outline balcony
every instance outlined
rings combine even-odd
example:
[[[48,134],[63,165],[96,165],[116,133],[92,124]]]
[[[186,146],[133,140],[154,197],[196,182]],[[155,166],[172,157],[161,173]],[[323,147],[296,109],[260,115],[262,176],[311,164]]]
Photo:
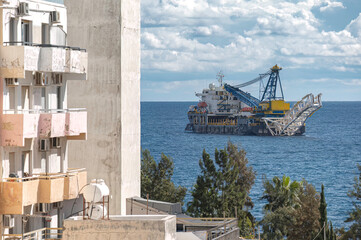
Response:
[[[22,45],[10,46],[4,46],[0,47],[0,54],[2,57],[0,68],[0,77],[5,78],[25,78],[25,71],[54,72],[65,73],[82,74],[86,75],[87,71],[87,54],[84,49],[65,46],[61,46],[45,44],[41,45],[37,44],[24,45],[20,43]]]
[[[42,228],[37,230],[20,234],[21,233],[15,234],[2,234],[2,240],[15,240],[13,239],[20,240],[37,240],[41,239],[50,240],[62,239],[62,236],[63,228]]]
[[[26,206],[37,203],[38,199],[38,193],[37,189],[39,188],[39,178],[23,178],[21,179],[5,179],[5,182],[0,182],[2,190],[0,193],[0,214],[24,214],[24,206]]]
[[[72,170],[68,170],[68,174],[65,178],[64,187],[64,200],[75,199],[79,194],[81,190],[87,183],[87,172],[83,169],[70,169]]]
[[[86,139],[87,129],[87,112],[83,109],[67,109],[63,110],[21,110],[17,111],[11,110],[5,110],[2,116],[1,142],[2,146],[24,146],[26,138],[44,138],[63,137],[67,137],[70,139],[77,139],[82,140]]]
[[[67,173],[45,174],[33,175],[35,176],[24,178],[9,178],[5,179],[0,183],[2,191],[0,191],[0,214],[24,214],[24,207],[32,204],[41,203],[52,203],[77,198],[81,189],[87,184],[87,172],[83,169],[70,169]]]
[[[64,190],[64,182],[65,176],[62,174],[57,174],[55,175],[40,176],[39,179],[38,199],[38,203],[52,203],[62,201],[64,200],[63,196]]]

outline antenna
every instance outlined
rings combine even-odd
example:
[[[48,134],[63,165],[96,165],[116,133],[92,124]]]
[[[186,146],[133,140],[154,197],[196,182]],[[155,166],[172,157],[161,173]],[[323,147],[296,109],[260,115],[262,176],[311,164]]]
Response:
[[[223,86],[223,80],[224,76],[222,72],[223,71],[219,71],[219,73],[217,75],[217,79],[220,84],[220,86]]]

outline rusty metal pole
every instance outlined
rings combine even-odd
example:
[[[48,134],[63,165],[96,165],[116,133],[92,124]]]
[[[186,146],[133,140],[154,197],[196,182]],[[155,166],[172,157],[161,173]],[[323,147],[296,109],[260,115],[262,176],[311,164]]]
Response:
[[[83,196],[83,221],[85,218],[85,200]]]
[[[131,198],[131,211],[130,215],[133,215],[133,198]]]
[[[148,216],[148,212],[149,200],[149,194],[147,194],[147,214]]]
[[[103,215],[102,219],[104,220],[105,218],[105,211],[104,213],[105,209],[105,196],[103,196]]]
[[[108,195],[108,208],[107,215],[108,221],[110,219],[109,216],[110,208],[109,210],[110,202],[109,204],[110,200],[110,195]]]

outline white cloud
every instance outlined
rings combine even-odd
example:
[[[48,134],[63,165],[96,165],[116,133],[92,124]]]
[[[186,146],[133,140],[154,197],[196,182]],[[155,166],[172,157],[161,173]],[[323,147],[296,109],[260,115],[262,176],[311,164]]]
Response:
[[[329,68],[342,71],[352,68],[356,65],[361,66],[361,15],[350,23],[343,31],[322,31],[320,22],[313,13],[313,9],[318,8],[322,11],[327,11],[337,8],[345,8],[341,2],[328,0],[305,0],[296,2],[273,0],[254,0],[250,1],[242,0],[142,0],[142,7],[142,68],[179,72],[215,72],[220,69],[229,70],[229,72],[238,72],[251,71],[266,66],[281,62],[288,64],[287,68]]]
[[[350,86],[354,86],[361,87],[361,79],[346,79],[328,78],[319,78],[317,79],[306,79],[298,80],[299,82],[308,83],[329,83],[327,84],[334,83],[338,84],[340,83],[343,85]]]
[[[145,91],[149,91],[164,94],[166,94],[174,92],[174,90],[180,91],[184,90],[186,91],[190,89],[201,89],[205,87],[206,87],[207,82],[211,81],[209,80],[203,80],[198,79],[194,80],[176,81],[159,81],[155,82],[149,81],[142,81],[142,90]]]
[[[355,37],[361,38],[361,12],[358,17],[352,21],[351,22],[346,28],[347,31],[349,32]]]
[[[329,11],[335,8],[345,8],[342,2],[335,2],[327,1],[327,5],[320,8],[321,13],[322,12],[327,11]]]
[[[353,79],[349,80],[339,80],[337,81],[345,85],[352,86],[357,86],[361,87],[361,79]]]

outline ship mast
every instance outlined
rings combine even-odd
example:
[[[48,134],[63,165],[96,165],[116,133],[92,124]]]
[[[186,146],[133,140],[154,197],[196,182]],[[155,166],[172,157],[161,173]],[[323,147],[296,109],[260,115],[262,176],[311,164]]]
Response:
[[[221,70],[217,75],[217,79],[220,84],[220,86],[223,86],[223,80],[224,76]]]

